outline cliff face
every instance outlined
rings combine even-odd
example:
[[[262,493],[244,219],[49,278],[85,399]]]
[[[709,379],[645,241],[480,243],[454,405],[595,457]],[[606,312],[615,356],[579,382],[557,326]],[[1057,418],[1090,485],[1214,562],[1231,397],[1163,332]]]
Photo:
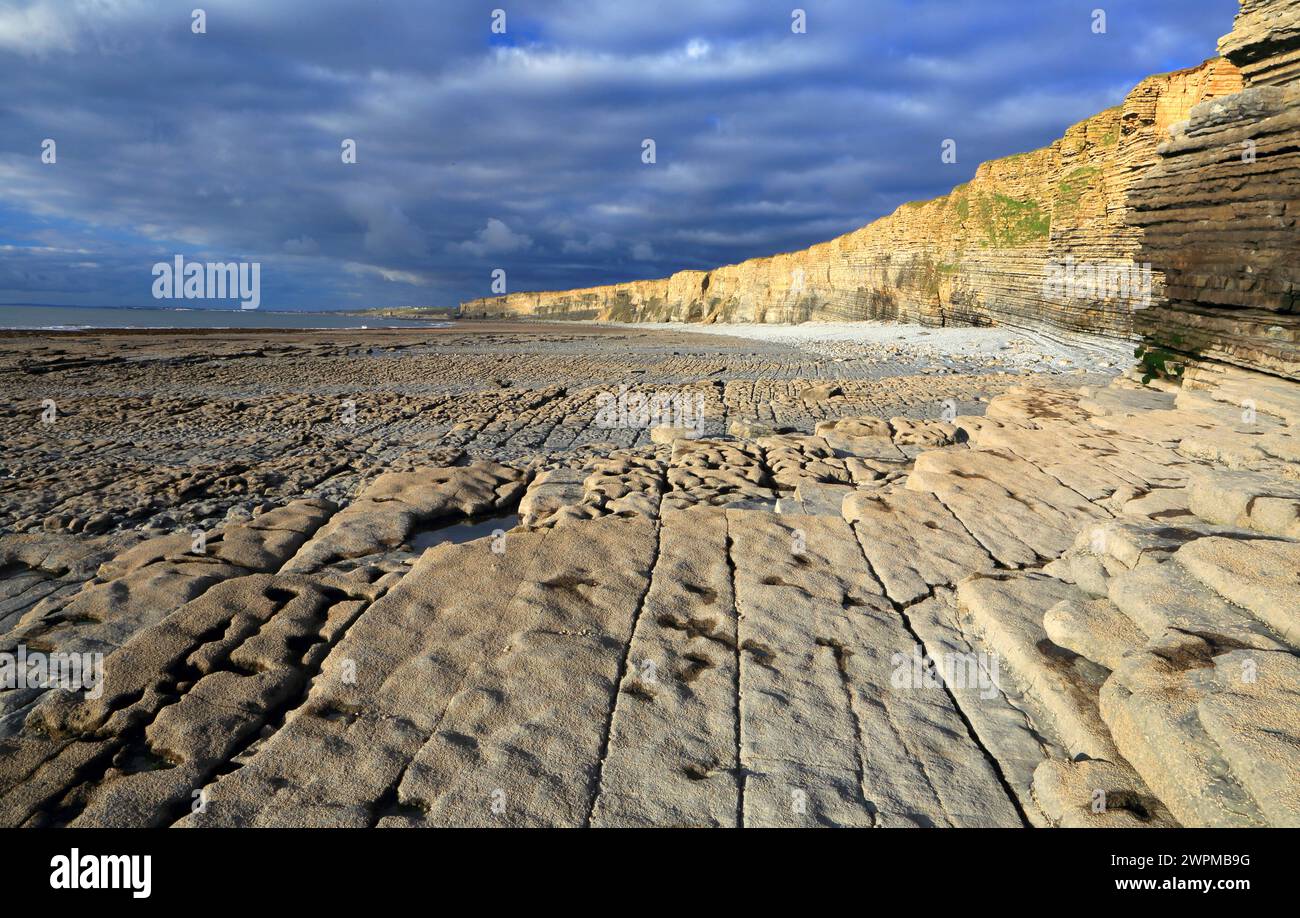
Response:
[[[1239,66],[1248,84],[1254,86],[1292,84],[1300,77],[1300,5],[1291,0],[1240,0],[1240,11],[1231,33],[1219,42],[1219,52]]]
[[[905,204],[893,214],[853,232],[802,251],[755,259],[707,272],[684,270],[667,278],[561,292],[519,293],[465,302],[462,313],[469,316],[529,316],[620,321],[795,322],[813,319],[905,319],[933,325],[953,324],[1051,326],[1116,333],[1130,332],[1131,309],[1121,298],[1079,298],[1043,290],[1047,265],[1073,256],[1078,262],[1111,264],[1131,260],[1137,249],[1137,231],[1126,224],[1126,195],[1136,176],[1154,161],[1157,144],[1197,103],[1241,89],[1241,78],[1233,64],[1217,59],[1194,69],[1148,78],[1122,104],[1076,125],[1049,148],[982,164],[972,181],[933,201]]]
[[[1153,343],[1176,352],[1217,359],[1300,379],[1300,138],[1300,4],[1290,0],[1244,0],[1235,30],[1219,42],[1221,50],[1242,69],[1249,89],[1196,107],[1159,150],[1159,162],[1133,186],[1130,221],[1142,231],[1140,258],[1158,266],[1164,278],[1163,295],[1151,309],[1138,314],[1135,328]]]
[[[684,271],[662,279],[559,292],[521,293],[466,302],[464,316],[527,316],[615,321],[790,322],[813,320],[900,319],[928,324],[1003,325],[1084,331],[1119,336],[1142,334],[1162,348],[1216,358],[1297,378],[1297,293],[1300,289],[1298,105],[1296,84],[1300,73],[1300,4],[1292,0],[1243,0],[1234,31],[1220,42],[1225,58],[1142,81],[1120,105],[1079,123],[1048,148],[983,164],[972,181],[933,201],[912,203],[861,229],[802,251],[751,260],[706,272]],[[1253,141],[1251,162],[1243,158],[1246,140]]]

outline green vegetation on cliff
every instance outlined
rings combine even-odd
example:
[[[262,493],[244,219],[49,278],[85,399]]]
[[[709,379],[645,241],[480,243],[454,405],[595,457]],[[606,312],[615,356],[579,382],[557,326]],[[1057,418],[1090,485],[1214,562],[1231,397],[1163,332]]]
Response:
[[[1048,238],[1051,226],[1051,216],[1045,213],[1039,203],[1030,198],[1021,200],[996,192],[991,195],[976,195],[975,206],[977,219],[984,234],[986,246],[1001,248],[1020,246]]]

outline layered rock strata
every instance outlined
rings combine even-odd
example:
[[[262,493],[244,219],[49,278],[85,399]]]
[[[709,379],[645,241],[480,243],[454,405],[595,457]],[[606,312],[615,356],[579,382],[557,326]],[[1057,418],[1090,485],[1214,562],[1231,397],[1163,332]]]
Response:
[[[1239,66],[1248,84],[1253,86],[1291,84],[1300,78],[1300,7],[1287,0],[1240,0],[1241,8],[1232,33],[1220,41],[1220,52]]]
[[[1050,148],[982,164],[972,181],[933,201],[912,203],[861,229],[808,249],[702,272],[684,271],[664,279],[561,292],[511,294],[463,303],[465,316],[536,316],[620,321],[781,322],[833,319],[904,319],[930,324],[997,324],[1144,337],[1160,373],[1175,372],[1189,359],[1209,358],[1300,379],[1300,8],[1288,0],[1244,0],[1233,31],[1220,41],[1223,57],[1188,70],[1143,80],[1121,105],[1078,124]]]
[[[1219,58],[1194,68],[1143,80],[1120,105],[1079,123],[1048,148],[982,164],[971,181],[934,200],[903,205],[891,215],[851,233],[801,251],[752,260],[706,272],[683,271],[664,279],[553,293],[517,293],[463,303],[465,316],[528,316],[622,321],[793,322],[809,320],[900,319],[935,325],[956,324],[1062,328],[1122,335],[1130,331],[1134,298],[1118,294],[1095,296],[1049,286],[1049,268],[1073,260],[1107,269],[1129,267],[1138,251],[1138,232],[1126,223],[1129,188],[1154,160],[1156,147],[1196,104],[1240,90],[1241,78],[1233,64]]]
[[[1171,139],[1160,147],[1158,162],[1132,188],[1130,221],[1143,232],[1140,258],[1160,267],[1165,295],[1137,316],[1136,327],[1153,345],[1181,355],[1222,360],[1300,379],[1300,5],[1276,0],[1244,0],[1235,31],[1220,42],[1225,56],[1243,68],[1247,90],[1193,107],[1189,120],[1174,127]]]

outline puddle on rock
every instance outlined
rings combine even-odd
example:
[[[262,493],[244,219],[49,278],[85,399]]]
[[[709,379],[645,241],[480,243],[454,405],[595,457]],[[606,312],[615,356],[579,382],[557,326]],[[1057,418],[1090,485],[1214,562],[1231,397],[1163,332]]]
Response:
[[[407,541],[413,550],[418,553],[444,543],[459,544],[481,538],[490,537],[498,530],[508,531],[520,523],[518,513],[499,516],[474,519],[466,519],[414,533]]]

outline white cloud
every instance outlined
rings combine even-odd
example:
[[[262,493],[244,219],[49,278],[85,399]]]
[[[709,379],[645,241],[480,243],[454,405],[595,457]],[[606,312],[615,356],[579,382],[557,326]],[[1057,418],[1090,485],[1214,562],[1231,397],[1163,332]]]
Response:
[[[606,232],[599,232],[589,236],[586,242],[581,242],[576,239],[567,239],[563,245],[563,252],[569,254],[590,254],[596,252],[608,251],[615,247],[616,241],[613,236]]]
[[[718,48],[702,40],[696,39],[668,51],[616,54],[586,49],[564,49],[525,47],[497,48],[482,66],[447,78],[443,84],[449,89],[472,86],[490,91],[509,90],[542,93],[569,86],[599,84],[644,86],[649,80],[662,86],[735,83],[781,75],[793,78],[824,64],[826,57],[806,42],[737,41]]]
[[[137,0],[33,0],[21,6],[11,2],[0,10],[0,50],[7,49],[29,57],[44,57],[52,52],[70,53],[79,50],[85,38],[101,52],[123,51],[133,45],[129,38],[110,34],[131,19],[149,13],[148,7]],[[188,8],[182,15],[188,19]]]
[[[426,254],[427,248],[423,232],[394,200],[385,200],[393,195],[388,190],[378,191],[373,188],[359,186],[356,190],[349,192],[345,201],[345,207],[352,217],[364,224],[363,248],[366,252],[387,257],[395,254],[422,257]]]
[[[451,250],[480,257],[489,254],[500,254],[526,250],[531,248],[533,240],[529,236],[512,231],[504,222],[496,218],[489,218],[486,227],[477,234],[476,239],[450,245]]]
[[[0,9],[0,48],[11,50],[29,56],[43,56],[52,51],[73,51],[76,41],[76,29],[73,23],[73,11],[65,7],[62,14],[45,2],[36,2],[20,8]]]
[[[343,267],[350,273],[360,276],[377,276],[386,281],[416,286],[427,286],[431,281],[427,276],[414,272],[355,262],[348,262]]]
[[[314,238],[308,235],[289,239],[284,242],[283,249],[287,254],[300,255],[313,255],[319,252],[319,244]]]

